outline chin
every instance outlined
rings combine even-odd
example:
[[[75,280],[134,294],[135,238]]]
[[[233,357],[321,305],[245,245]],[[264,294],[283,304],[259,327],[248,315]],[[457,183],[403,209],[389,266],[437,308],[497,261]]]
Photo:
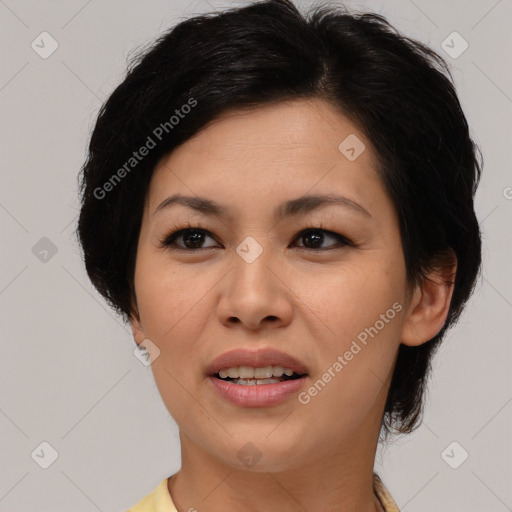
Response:
[[[300,442],[291,437],[287,437],[284,439],[276,434],[274,439],[272,439],[273,434],[268,435],[273,429],[264,431],[259,435],[236,435],[233,439],[229,438],[229,444],[217,454],[219,444],[212,453],[226,464],[234,469],[238,470],[251,471],[256,473],[285,471],[293,468],[299,456],[296,446],[300,446]],[[227,458],[225,454],[230,454]]]

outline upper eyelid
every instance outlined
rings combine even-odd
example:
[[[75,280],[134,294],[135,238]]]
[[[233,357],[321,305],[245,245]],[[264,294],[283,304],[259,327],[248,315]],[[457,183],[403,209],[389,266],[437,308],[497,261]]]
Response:
[[[180,234],[187,231],[201,231],[207,234],[213,238],[216,238],[211,231],[205,228],[197,226],[193,226],[189,227],[188,226],[175,230],[170,231],[165,237],[166,238]],[[330,235],[335,236],[339,236],[344,237],[344,235],[331,230],[327,229],[323,227],[315,226],[306,226],[308,227],[299,228],[296,233],[295,237],[296,236],[305,232],[312,231],[322,231]]]
[[[299,228],[294,236],[294,240],[302,234],[311,231],[321,231],[334,238],[345,242],[350,245],[352,241],[344,235],[320,226],[309,225],[304,227]],[[188,231],[201,231],[205,233],[213,239],[217,238],[208,229],[197,226],[189,225],[176,230],[173,230],[163,237],[162,244],[164,246],[172,243],[166,244],[166,241],[173,237],[173,243],[184,233]],[[212,247],[207,247],[204,249],[208,249]],[[192,252],[194,250],[188,249]]]

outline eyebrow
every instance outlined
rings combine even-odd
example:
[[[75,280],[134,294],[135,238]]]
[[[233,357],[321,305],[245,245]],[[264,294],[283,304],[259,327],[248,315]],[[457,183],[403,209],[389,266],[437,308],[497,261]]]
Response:
[[[371,214],[360,204],[344,196],[332,194],[317,194],[304,196],[284,202],[275,210],[274,214],[277,219],[304,214],[323,207],[331,205],[337,205],[344,206],[371,218]],[[153,213],[153,215],[162,210],[170,207],[174,205],[180,205],[188,207],[209,216],[224,217],[227,215],[227,210],[219,204],[207,198],[195,196],[186,196],[179,194],[174,194],[163,201],[158,205]]]

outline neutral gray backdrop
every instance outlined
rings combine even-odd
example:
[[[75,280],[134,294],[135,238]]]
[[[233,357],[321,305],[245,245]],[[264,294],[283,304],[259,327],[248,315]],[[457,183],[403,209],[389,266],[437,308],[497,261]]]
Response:
[[[0,224],[2,232],[0,276],[1,344],[0,373],[0,510],[9,512],[122,511],[154,489],[159,482],[179,469],[180,457],[177,430],[159,396],[150,370],[135,357],[131,332],[102,300],[88,281],[73,233],[78,212],[77,175],[85,157],[89,133],[99,108],[123,76],[130,53],[185,17],[239,3],[212,0],[88,1],[0,0],[0,91],[1,153]],[[512,8],[511,0],[447,1],[435,0],[346,1],[351,8],[382,13],[400,30],[432,46],[449,61],[473,135],[483,152],[486,166],[475,204],[484,235],[484,269],[480,283],[459,325],[450,332],[434,363],[424,423],[419,430],[378,452],[376,468],[403,512],[497,512],[512,510],[512,474],[511,451],[512,399],[510,334],[512,311],[510,216],[512,211],[511,138],[512,86],[511,82]],[[305,9],[313,3],[305,0],[298,4]]]

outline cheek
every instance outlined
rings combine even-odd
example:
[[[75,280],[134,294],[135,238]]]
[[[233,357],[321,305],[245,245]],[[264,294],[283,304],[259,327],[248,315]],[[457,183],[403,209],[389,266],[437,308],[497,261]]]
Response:
[[[197,277],[205,273],[185,273],[175,266],[165,265],[155,259],[151,262],[140,259],[141,266],[135,281],[139,310],[142,321],[145,337],[150,339],[158,346],[160,353],[151,366],[155,382],[164,403],[171,416],[181,425],[188,425],[191,410],[196,402],[190,397],[197,396],[195,375],[202,370],[199,365],[199,359],[192,356],[199,353],[198,344],[206,322],[211,318],[211,306],[207,304],[208,292],[214,284]],[[197,414],[203,414],[200,409]]]
[[[345,264],[336,269],[326,269],[306,273],[296,283],[301,287],[295,291],[301,299],[296,306],[302,308],[304,315],[314,313],[326,328],[324,339],[334,338],[328,334],[335,334],[338,340],[345,340],[353,338],[363,329],[372,325],[396,302],[403,304],[405,288],[405,269],[401,268],[400,262],[394,263],[388,262],[383,258],[368,258],[362,263]]]
[[[308,334],[314,341],[317,357],[312,385],[301,398],[310,402],[305,408],[310,415],[327,417],[330,426],[325,433],[326,438],[334,431],[349,436],[388,387],[384,384],[391,376],[393,363],[399,343],[402,322],[403,300],[403,291],[398,284],[401,278],[398,273],[387,273],[384,268],[372,271],[367,267],[363,269],[345,269],[321,283],[321,292],[308,292],[308,281],[303,281],[303,304],[300,317],[307,317]]]
[[[187,272],[175,265],[170,265],[156,259],[144,261],[141,257],[139,269],[136,273],[135,285],[137,294],[137,301],[142,322],[145,336],[155,342],[161,351],[166,367],[175,368],[188,357],[188,365],[190,366],[190,354],[194,349],[195,340],[199,339],[205,324],[211,317],[212,311],[211,306],[208,302],[209,293],[215,281],[208,277],[208,273],[199,271]]]
[[[398,346],[402,327],[402,313],[404,309],[405,269],[377,257],[372,263],[369,258],[364,265],[347,265],[315,282],[310,278],[302,281],[301,292],[303,299],[302,316],[308,315],[310,332],[314,339],[318,356],[317,377],[324,375],[329,382],[317,403],[319,407],[336,408],[342,402],[347,407],[362,414],[373,401],[381,388],[383,382],[389,377]],[[362,400],[361,396],[366,396],[368,400]],[[316,322],[317,328],[311,328]]]

